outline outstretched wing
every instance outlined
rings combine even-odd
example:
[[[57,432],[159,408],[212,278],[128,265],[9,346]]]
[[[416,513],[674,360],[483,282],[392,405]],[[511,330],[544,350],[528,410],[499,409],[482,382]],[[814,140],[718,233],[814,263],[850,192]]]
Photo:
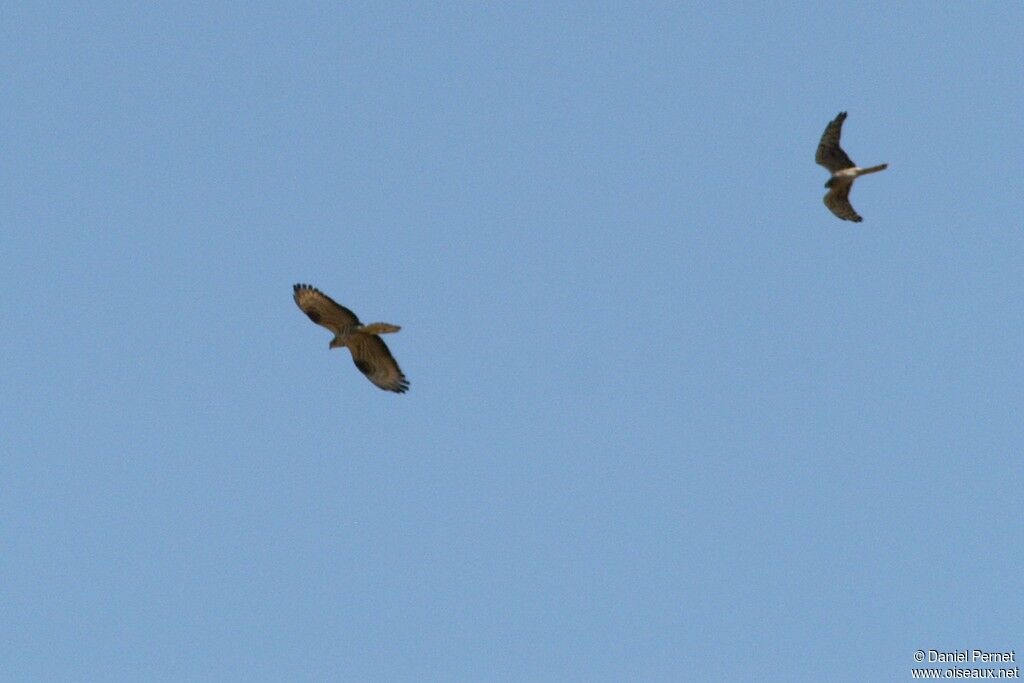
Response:
[[[847,183],[837,183],[824,197],[824,203],[829,209],[834,214],[841,219],[856,222],[860,222],[864,219],[856,213],[849,201],[849,196],[852,185],[852,181]]]
[[[360,324],[358,318],[352,311],[337,303],[329,297],[310,285],[302,284],[297,284],[293,286],[294,294],[294,300],[299,307],[314,323],[323,326],[336,334],[340,334],[345,330],[352,328]]]
[[[380,336],[361,333],[355,333],[348,340],[347,345],[351,352],[355,365],[369,380],[382,389],[399,393],[403,393],[408,390],[409,384],[387,346]]]
[[[816,153],[815,160],[817,164],[821,165],[833,173],[837,171],[855,166],[854,162],[847,155],[840,146],[840,140],[842,124],[847,116],[847,112],[840,112],[835,119],[828,124],[822,136]]]

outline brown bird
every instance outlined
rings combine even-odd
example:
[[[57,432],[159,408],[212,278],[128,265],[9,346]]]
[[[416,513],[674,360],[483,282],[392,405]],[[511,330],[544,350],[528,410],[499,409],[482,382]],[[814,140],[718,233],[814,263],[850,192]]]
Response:
[[[847,116],[847,112],[840,112],[835,119],[828,124],[821,138],[815,157],[816,162],[830,171],[833,175],[824,185],[831,190],[823,197],[824,203],[834,215],[842,219],[860,223],[863,219],[855,211],[849,201],[849,196],[854,179],[862,175],[878,172],[887,169],[888,163],[866,168],[857,167],[839,145],[842,125]]]
[[[387,346],[379,335],[398,332],[401,327],[386,323],[361,324],[357,316],[351,311],[310,285],[298,284],[293,286],[295,303],[315,323],[324,327],[335,334],[328,348],[348,347],[356,366],[369,380],[382,389],[402,394],[409,389],[409,384]]]

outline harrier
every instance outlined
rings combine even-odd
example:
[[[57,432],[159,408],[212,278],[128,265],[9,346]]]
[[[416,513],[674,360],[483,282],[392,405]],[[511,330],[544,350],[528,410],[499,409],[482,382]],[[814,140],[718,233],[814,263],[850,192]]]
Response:
[[[348,347],[357,368],[373,383],[382,389],[399,393],[407,391],[409,384],[386,345],[379,335],[398,332],[401,327],[385,323],[362,324],[353,312],[337,303],[311,285],[297,284],[293,286],[295,303],[313,322],[326,328],[335,334],[328,348]]]
[[[878,172],[887,168],[887,163],[867,168],[858,168],[839,145],[842,125],[847,116],[847,112],[840,112],[835,119],[828,124],[821,138],[815,157],[816,162],[830,171],[833,175],[824,186],[830,190],[824,197],[823,202],[833,214],[844,220],[860,222],[864,219],[855,211],[849,201],[849,196],[854,179],[862,175]]]

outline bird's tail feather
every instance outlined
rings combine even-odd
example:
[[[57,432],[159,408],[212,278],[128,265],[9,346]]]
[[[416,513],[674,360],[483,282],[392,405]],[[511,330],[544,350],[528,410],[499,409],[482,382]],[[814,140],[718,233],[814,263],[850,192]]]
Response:
[[[888,167],[888,163],[862,169],[858,172],[857,176],[878,172],[884,170]]]
[[[358,331],[368,334],[377,334],[375,335],[398,332],[401,329],[400,326],[380,322],[370,324],[361,326]]]

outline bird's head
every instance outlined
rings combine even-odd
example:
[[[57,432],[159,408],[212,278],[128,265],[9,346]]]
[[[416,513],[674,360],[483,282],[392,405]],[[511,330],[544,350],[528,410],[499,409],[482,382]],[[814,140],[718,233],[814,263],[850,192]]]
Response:
[[[825,183],[824,187],[827,188],[831,189],[834,184],[836,179],[834,177],[830,179]]]
[[[336,337],[329,342],[329,349],[332,349],[342,347],[344,344]]]

